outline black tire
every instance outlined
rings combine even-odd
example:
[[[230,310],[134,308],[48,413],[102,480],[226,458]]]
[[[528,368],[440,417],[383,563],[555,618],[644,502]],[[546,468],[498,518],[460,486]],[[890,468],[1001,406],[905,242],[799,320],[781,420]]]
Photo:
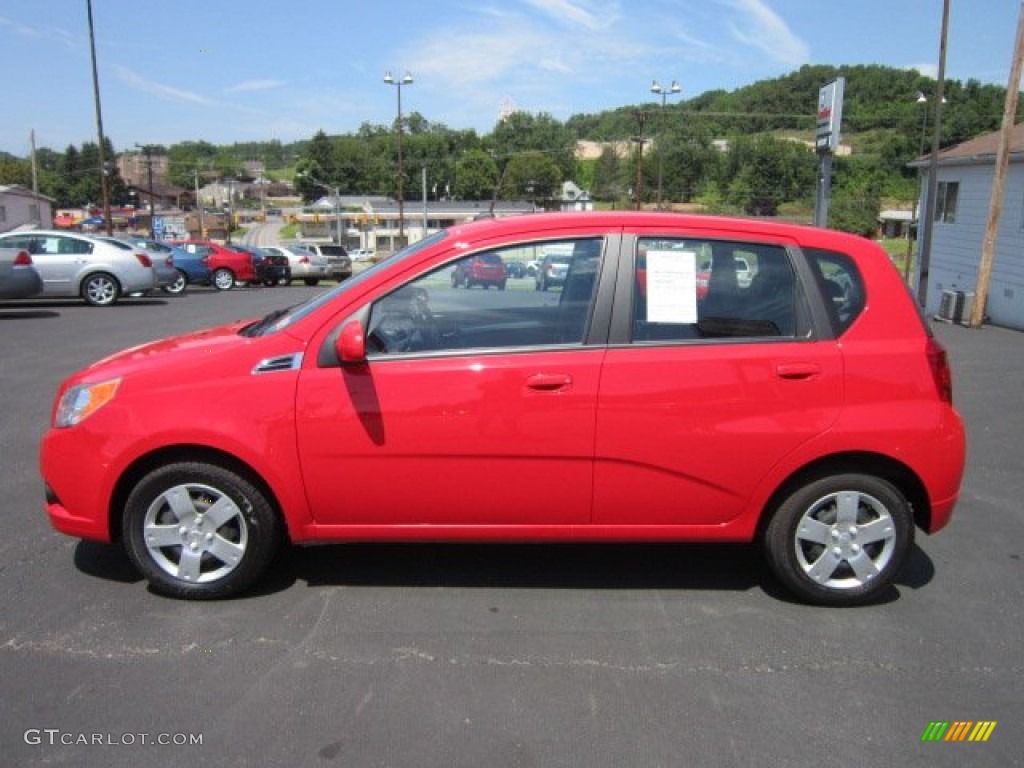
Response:
[[[99,272],[88,275],[81,284],[80,291],[81,296],[88,305],[100,307],[113,305],[121,297],[121,288],[119,282],[110,274]]]
[[[227,268],[222,267],[215,270],[212,276],[212,281],[215,288],[220,291],[224,291],[231,290],[235,285],[235,277],[233,272]]]
[[[248,588],[263,574],[281,543],[281,526],[278,517],[263,492],[253,483],[235,472],[213,464],[182,462],[160,467],[144,477],[129,494],[122,517],[122,536],[128,556],[156,592],[176,598],[191,599],[214,599],[232,596]]]
[[[304,281],[305,285],[311,287],[317,286],[320,282],[318,278],[305,278]]]
[[[178,278],[174,283],[162,287],[162,291],[168,294],[175,295],[179,295],[184,293],[188,283],[187,276],[179,270],[178,274]]]
[[[856,473],[820,477],[795,490],[777,506],[766,528],[763,541],[767,560],[777,576],[793,593],[806,602],[841,607],[871,602],[891,587],[902,568],[913,543],[914,527],[911,506],[897,488],[883,478]]]

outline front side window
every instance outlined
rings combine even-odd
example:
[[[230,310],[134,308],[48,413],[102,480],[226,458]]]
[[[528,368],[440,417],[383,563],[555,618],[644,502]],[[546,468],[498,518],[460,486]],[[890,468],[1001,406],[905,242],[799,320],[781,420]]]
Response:
[[[539,260],[547,243],[532,243],[513,245],[468,255],[432,271],[400,287],[372,305],[367,328],[368,356],[379,358],[402,354],[583,344],[594,299],[601,258],[602,240],[591,238],[559,242],[559,247],[568,253],[565,279],[541,291],[533,277],[508,267],[509,263],[523,263]]]
[[[797,332],[797,282],[786,248],[777,245],[692,239],[641,238],[635,260],[633,342],[679,341],[729,337],[794,337]]]

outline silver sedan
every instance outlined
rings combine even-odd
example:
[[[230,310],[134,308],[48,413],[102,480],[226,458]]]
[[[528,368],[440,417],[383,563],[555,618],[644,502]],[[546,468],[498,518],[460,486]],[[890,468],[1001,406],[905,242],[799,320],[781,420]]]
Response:
[[[138,249],[123,250],[111,243],[81,234],[56,230],[33,230],[11,232],[0,234],[0,247],[12,247],[28,252],[44,283],[43,298],[77,296],[92,306],[108,306],[114,304],[122,295],[153,290],[158,287],[150,256]]]

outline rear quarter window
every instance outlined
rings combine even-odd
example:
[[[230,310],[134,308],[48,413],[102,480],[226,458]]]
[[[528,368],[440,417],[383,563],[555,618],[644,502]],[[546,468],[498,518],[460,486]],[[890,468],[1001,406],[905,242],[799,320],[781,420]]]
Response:
[[[811,248],[803,250],[813,269],[836,335],[841,335],[852,325],[863,310],[866,302],[866,292],[863,278],[853,259],[845,254],[828,250]]]

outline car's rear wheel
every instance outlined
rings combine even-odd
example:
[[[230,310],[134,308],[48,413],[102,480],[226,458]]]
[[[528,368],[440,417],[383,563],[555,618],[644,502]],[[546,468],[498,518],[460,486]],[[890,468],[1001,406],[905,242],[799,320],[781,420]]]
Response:
[[[213,279],[214,287],[218,290],[224,291],[232,289],[235,284],[235,277],[231,270],[223,267],[217,269],[213,274]]]
[[[176,295],[183,293],[187,286],[187,279],[184,273],[179,271],[177,278],[173,283],[162,287],[162,290],[166,293]]]
[[[812,603],[837,606],[863,604],[876,598],[891,586],[901,570],[912,545],[914,530],[911,506],[897,488],[878,476],[850,473],[819,478],[795,490],[778,505],[765,531],[764,544],[768,561],[778,578],[800,598]]]
[[[307,286],[312,287],[319,285],[319,278],[305,278],[303,283]]]
[[[265,570],[280,544],[281,530],[278,518],[265,495],[255,484],[237,473],[217,465],[191,462],[170,464],[152,471],[137,484],[129,496],[123,514],[123,537],[128,555],[156,592],[179,598],[208,599],[227,597],[248,588]]]
[[[114,277],[106,273],[96,273],[89,275],[81,284],[81,295],[87,304],[94,306],[108,306],[114,304],[120,296],[121,292],[120,284]]]

